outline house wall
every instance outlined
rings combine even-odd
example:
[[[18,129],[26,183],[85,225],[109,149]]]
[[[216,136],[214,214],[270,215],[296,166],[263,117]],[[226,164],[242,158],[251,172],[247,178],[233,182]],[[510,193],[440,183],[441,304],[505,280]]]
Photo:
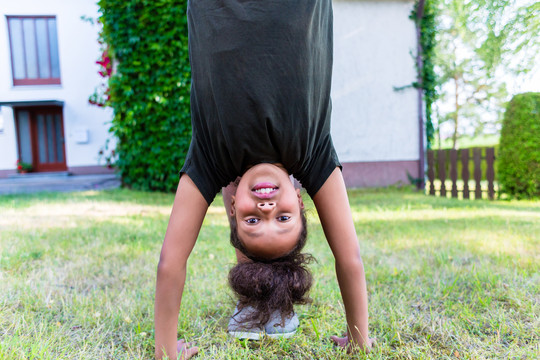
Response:
[[[397,92],[393,88],[412,84],[416,79],[415,61],[413,57],[416,47],[415,26],[409,16],[414,5],[414,1],[344,1],[334,0],[334,65],[332,91],[333,110],[332,121],[332,135],[337,152],[344,166],[343,172],[348,186],[377,186],[403,182],[408,183],[407,172],[416,177],[418,172],[419,142],[417,92],[413,87]]]
[[[0,17],[0,102],[20,101],[55,100],[64,102],[63,115],[67,168],[74,173],[87,171],[96,172],[102,171],[101,167],[97,167],[99,150],[105,143],[108,133],[108,123],[112,117],[111,109],[103,109],[88,103],[88,98],[100,81],[95,62],[100,57],[100,50],[97,41],[98,26],[82,20],[81,16],[97,18],[98,12],[96,1],[90,0],[71,1],[67,0],[19,0],[15,1],[2,1]],[[6,15],[55,15],[57,22],[57,34],[59,50],[61,85],[13,86],[9,39]],[[17,158],[16,134],[12,109],[4,105],[1,109],[4,130],[0,132],[0,177],[14,171]],[[83,144],[76,141],[75,134],[81,130],[88,130],[89,136],[88,142]]]
[[[414,22],[409,19],[414,0],[392,1],[334,0],[334,68],[332,89],[333,109],[332,133],[336,149],[343,164],[343,173],[348,186],[381,186],[408,181],[407,172],[417,177],[419,156],[417,93],[412,87],[398,92],[393,88],[409,85],[415,81],[416,76],[413,56],[416,46]],[[79,19],[83,15],[96,18],[98,9],[94,1],[40,0],[3,1],[0,22],[0,102],[15,100],[64,100],[64,121],[68,167],[72,170],[86,168],[94,172],[98,163],[97,154],[107,138],[107,123],[112,117],[110,110],[90,105],[86,100],[100,81],[95,62],[99,55],[99,46],[96,41],[97,27]],[[10,55],[7,30],[5,15],[56,15],[57,22],[62,85],[12,87]],[[10,108],[3,107],[4,131],[0,133],[0,177],[4,168],[13,170],[17,156],[13,115]],[[88,144],[79,144],[74,140],[77,129],[89,129],[90,136]]]

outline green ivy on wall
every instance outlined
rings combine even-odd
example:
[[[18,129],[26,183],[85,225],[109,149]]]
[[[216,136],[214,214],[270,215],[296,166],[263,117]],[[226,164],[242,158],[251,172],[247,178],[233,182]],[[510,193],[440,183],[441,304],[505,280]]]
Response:
[[[116,158],[115,164],[126,186],[142,190],[165,191],[174,191],[178,183],[179,172],[187,153],[191,137],[190,98],[190,72],[188,48],[186,8],[188,0],[98,0],[103,28],[101,36],[108,47],[108,53],[114,64],[109,80],[109,105],[113,108],[114,114],[110,130],[117,140],[115,152]]]
[[[421,61],[418,70],[420,83],[415,83],[415,86],[422,89],[425,107],[425,127],[427,143],[427,148],[430,149],[434,136],[434,128],[432,120],[432,106],[437,98],[437,94],[436,87],[438,83],[437,77],[434,69],[436,36],[437,30],[436,22],[437,14],[437,0],[417,0],[414,8],[411,14],[410,18],[414,20],[420,32],[420,51]]]

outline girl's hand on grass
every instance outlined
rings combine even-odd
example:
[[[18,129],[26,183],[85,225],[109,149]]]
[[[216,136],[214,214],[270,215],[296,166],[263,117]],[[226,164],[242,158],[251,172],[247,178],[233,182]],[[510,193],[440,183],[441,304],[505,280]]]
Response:
[[[331,340],[338,346],[342,348],[344,348],[350,353],[355,351],[358,347],[356,344],[352,344],[349,340],[349,338],[346,333],[344,336],[345,337],[331,336]],[[369,338],[366,344],[365,344],[361,347],[362,349],[366,354],[370,352],[371,348],[376,345],[376,339],[374,338]]]
[[[198,347],[194,346],[192,342],[188,343],[182,339],[177,341],[177,354],[178,354],[177,358],[181,360],[185,360],[190,359],[190,358],[198,353]]]

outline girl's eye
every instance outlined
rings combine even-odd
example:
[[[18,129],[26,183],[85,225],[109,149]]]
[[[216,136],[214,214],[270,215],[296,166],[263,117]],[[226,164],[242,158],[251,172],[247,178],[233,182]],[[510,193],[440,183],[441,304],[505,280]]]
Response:
[[[278,221],[283,222],[290,220],[291,217],[290,216],[282,215],[283,216],[278,216],[277,219]]]
[[[255,218],[250,218],[246,220],[245,219],[246,223],[250,224],[254,225],[252,224],[257,224],[259,221],[259,219]]]

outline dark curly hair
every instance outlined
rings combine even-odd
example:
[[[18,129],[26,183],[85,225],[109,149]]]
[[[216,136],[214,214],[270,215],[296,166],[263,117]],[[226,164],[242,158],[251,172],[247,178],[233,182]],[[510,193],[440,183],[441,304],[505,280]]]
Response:
[[[281,323],[283,327],[285,319],[293,313],[293,304],[305,304],[311,302],[308,293],[312,284],[312,276],[307,266],[313,259],[312,255],[301,252],[307,240],[307,221],[303,210],[301,210],[302,228],[296,246],[286,255],[273,259],[267,259],[255,256],[247,250],[238,235],[236,219],[232,216],[230,238],[231,244],[249,258],[251,262],[239,263],[229,271],[229,285],[238,297],[238,311],[247,306],[252,306],[255,310],[244,320],[248,326],[257,325],[264,326],[269,320],[272,314],[277,311],[281,317]]]

